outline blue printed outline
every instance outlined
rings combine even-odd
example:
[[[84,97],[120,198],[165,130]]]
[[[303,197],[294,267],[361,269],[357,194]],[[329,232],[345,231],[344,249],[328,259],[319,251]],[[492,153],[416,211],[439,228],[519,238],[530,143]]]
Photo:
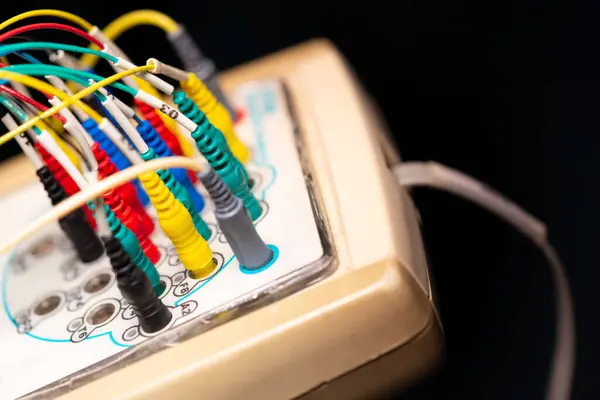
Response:
[[[175,300],[174,306],[178,307],[180,303],[187,298],[210,282],[226,268],[231,262],[235,257],[236,256],[231,256],[215,274],[211,276],[188,293],[176,301]]]
[[[255,137],[258,150],[257,153],[258,158],[253,161],[254,166],[255,165],[268,168],[272,171],[273,176],[271,180],[261,192],[261,200],[265,201],[267,190],[271,188],[277,178],[277,172],[274,166],[268,162],[268,158],[266,150],[266,146],[263,139],[264,135],[261,122],[263,114],[256,103],[261,95],[264,101],[264,96],[272,95],[274,91],[271,87],[267,90],[261,89],[261,91],[251,93],[246,96],[246,105],[247,103],[249,117],[253,125],[253,130]],[[269,114],[276,110],[268,110]]]
[[[277,177],[277,171],[273,165],[268,162],[266,147],[263,138],[262,120],[263,114],[259,109],[256,102],[260,96],[263,101],[266,108],[266,114],[270,114],[276,111],[277,107],[273,100],[274,88],[263,89],[260,90],[249,94],[246,98],[246,102],[248,106],[248,113],[253,125],[253,129],[260,159],[252,163],[255,165],[268,168],[272,171],[273,175],[272,179],[261,192],[261,200],[265,201],[267,190],[272,187]],[[7,296],[7,279],[10,268],[9,267],[13,262],[17,252],[16,248],[11,253],[7,261],[3,266],[2,277],[1,294],[4,311],[11,322],[17,329],[18,325],[8,307]],[[235,256],[232,256],[214,275],[174,303],[176,307],[187,298],[210,282],[234,260]],[[263,271],[275,263],[279,255],[279,249],[273,245],[267,245],[274,251],[274,255],[273,259],[270,263],[258,270],[252,271],[246,270],[240,265],[240,269],[243,273],[250,274],[255,274]],[[94,339],[99,337],[108,336],[112,343],[120,347],[128,348],[132,346],[123,344],[115,340],[112,330],[100,334],[87,336],[84,340]],[[58,339],[44,338],[28,332],[24,333],[34,339],[51,343],[72,343],[71,339]],[[266,96],[271,97],[265,102]]]
[[[8,307],[6,286],[7,282],[8,273],[10,269],[9,266],[14,261],[17,251],[13,250],[4,266],[2,277],[2,299],[4,311],[15,327],[18,328],[18,325]],[[29,332],[25,332],[24,334],[32,338],[42,341],[54,343],[72,343],[71,339],[60,339],[44,338]],[[87,336],[84,340],[92,339],[108,335],[111,341],[116,345],[122,347],[130,347],[132,346],[122,344],[115,340],[111,330],[100,334]]]
[[[247,268],[240,264],[239,268],[241,272],[248,275],[252,275],[257,274],[264,271],[273,265],[277,260],[279,256],[279,250],[277,246],[268,243],[267,247],[271,249],[273,253],[273,257],[269,263],[268,263],[262,267],[254,270],[247,269]]]

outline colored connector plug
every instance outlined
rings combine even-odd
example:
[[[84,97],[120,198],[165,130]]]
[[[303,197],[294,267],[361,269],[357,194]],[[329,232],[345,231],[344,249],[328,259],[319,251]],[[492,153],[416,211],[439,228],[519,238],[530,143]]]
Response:
[[[246,210],[241,199],[235,196],[215,171],[210,168],[198,173],[199,178],[211,197],[215,206],[215,216],[218,224],[238,260],[240,265],[250,270],[260,269],[269,263],[273,258],[273,252],[265,243],[259,235]]]
[[[247,163],[250,157],[250,153],[246,145],[242,143],[235,132],[233,122],[229,114],[225,108],[201,80],[194,74],[189,74],[187,80],[180,83],[182,88],[192,100],[206,116],[209,120],[224,136],[234,156],[243,164]]]
[[[118,190],[113,189],[103,195],[104,202],[121,222],[135,235],[143,252],[154,265],[160,260],[160,252],[158,248],[150,239],[148,234],[145,230],[138,216],[123,198]],[[134,259],[135,263],[139,265],[139,263]]]
[[[127,253],[134,263],[141,271],[145,273],[158,296],[165,290],[160,281],[160,276],[153,262],[146,256],[141,247],[133,232],[127,227],[123,223],[110,208],[105,206],[105,211],[110,230],[114,237],[119,240],[120,244]]]
[[[148,214],[137,196],[135,186],[130,182],[128,182],[112,190],[113,193],[118,192],[123,201],[129,205],[136,216],[135,219],[139,219],[140,222],[145,235],[150,235],[154,230],[154,222]],[[110,159],[106,152],[99,146],[98,142],[95,142],[91,147],[93,153],[98,163],[98,177],[101,179],[105,178],[119,171],[118,170],[115,164]],[[136,232],[138,239],[140,238]]]
[[[71,176],[66,171],[60,163],[37,141],[34,146],[58,183],[64,190],[67,195],[70,196],[80,191],[80,189]],[[96,229],[96,222],[91,211],[88,206],[83,206],[82,208],[88,222],[92,229]]]
[[[87,119],[81,123],[90,135],[100,146],[107,154],[111,160],[120,171],[131,166],[130,161],[125,156],[110,139],[99,127],[95,121],[91,119]],[[139,200],[142,206],[143,207],[149,204],[149,199],[138,180],[134,180],[133,183]],[[145,228],[152,232],[153,229],[147,221],[143,221]],[[134,209],[139,212],[140,211],[135,204]]]
[[[154,150],[155,154],[160,157],[166,157],[173,156],[173,154],[169,149],[164,141],[160,137],[156,131],[147,120],[143,120],[138,124],[137,129],[140,135],[150,148]],[[185,188],[192,200],[196,210],[201,211],[204,207],[204,201],[201,195],[198,193],[190,180],[186,170],[181,168],[174,168],[171,172],[179,183]]]
[[[135,104],[144,119],[149,122],[156,131],[160,137],[166,144],[173,154],[178,155],[182,155],[183,153],[178,139],[176,135],[168,129],[159,115],[156,109],[137,99],[133,99]]]
[[[174,196],[156,173],[146,172],[139,176],[141,182],[149,195],[157,213],[159,223],[163,231],[173,244],[184,267],[197,279],[208,277],[216,271],[216,263],[213,257],[213,253],[208,244],[197,231],[189,213],[180,202],[176,200]]]
[[[199,213],[196,209],[188,192],[175,178],[169,170],[158,170],[157,173],[161,179],[179,202],[182,204],[189,213],[198,232],[206,240],[210,239],[211,233],[210,229]],[[142,158],[146,161],[158,158],[151,147],[146,153],[141,154]]]
[[[104,251],[102,243],[89,223],[82,208],[81,207],[59,220],[59,225],[71,242],[80,260],[85,263],[95,261],[103,255]],[[37,174],[53,205],[55,205],[69,197],[63,188],[55,178],[49,168],[46,166],[37,170]]]
[[[175,121],[163,114],[162,115],[153,107],[135,98],[134,102],[139,111],[142,115],[144,119],[148,121],[164,141],[173,154],[178,155],[183,155],[185,154],[182,143],[180,137],[171,130],[165,123],[164,118],[174,123]],[[192,171],[188,171],[188,176],[194,186],[197,182],[196,176]],[[160,96],[157,92],[155,98]],[[172,128],[176,129],[176,125]]]
[[[248,175],[244,167],[233,155],[229,149],[225,140],[221,132],[212,125],[206,116],[185,93],[181,91],[176,91],[173,97],[174,103],[178,106],[180,111],[198,125],[196,130],[190,134],[196,142],[198,149],[207,160],[209,164],[219,175],[236,196],[242,199],[252,219],[255,220],[259,218],[262,212],[262,207],[251,191],[248,182]]]
[[[139,321],[141,329],[147,333],[152,333],[160,331],[168,325],[171,321],[172,315],[168,308],[161,301],[153,288],[149,279],[135,264],[116,238],[112,237],[102,237],[113,270],[116,276],[117,285],[122,295],[133,308]]]

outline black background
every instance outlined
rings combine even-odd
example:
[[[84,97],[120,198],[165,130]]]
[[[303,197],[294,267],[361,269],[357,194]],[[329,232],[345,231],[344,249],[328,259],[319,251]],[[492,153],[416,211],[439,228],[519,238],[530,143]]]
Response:
[[[171,1],[160,2],[112,1],[20,1],[0,6],[2,20],[22,11],[39,8],[57,8],[74,12],[102,27],[122,13],[139,8],[156,8],[185,23],[205,52],[224,69],[314,37],[328,37],[350,61],[364,84],[381,106],[405,160],[437,160],[484,180],[548,223],[551,238],[566,263],[575,296],[578,334],[578,355],[573,399],[598,399],[595,387],[598,327],[594,293],[599,275],[592,249],[598,238],[598,138],[599,74],[598,49],[600,6],[598,2],[420,0],[412,2],[384,0],[224,1]],[[422,214],[425,239],[436,284],[447,341],[447,362],[438,374],[400,397],[404,399],[542,399],[554,336],[554,302],[550,274],[538,250],[503,223],[471,205],[443,194],[423,189],[416,194],[416,202]],[[173,63],[178,62],[159,29],[142,26],[125,34],[118,42],[137,63],[152,55]],[[1,153],[4,158],[17,147],[6,145]],[[49,34],[45,39],[63,39]]]

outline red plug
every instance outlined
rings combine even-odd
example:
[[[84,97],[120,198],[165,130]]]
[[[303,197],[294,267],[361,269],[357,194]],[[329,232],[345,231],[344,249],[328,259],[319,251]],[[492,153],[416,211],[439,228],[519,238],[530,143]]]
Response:
[[[182,156],[183,152],[177,136],[172,131],[168,129],[159,115],[157,110],[145,103],[135,99],[134,102],[144,118],[149,121],[151,125],[165,142],[167,146],[174,155]],[[192,171],[188,171],[189,177],[193,184],[197,183],[197,178]]]
[[[138,216],[147,235],[151,235],[155,228],[154,222],[148,214],[140,201],[133,183],[128,182],[118,187],[120,194],[125,202],[130,205],[132,209]],[[110,159],[106,152],[100,147],[98,143],[94,143],[91,147],[93,153],[98,163],[99,180],[105,178],[119,171],[115,164]]]
[[[114,189],[102,195],[105,202],[124,225],[134,233],[143,251],[152,263],[155,264],[160,260],[160,252],[157,247],[150,239],[142,224],[138,214],[134,212],[127,202],[125,202],[119,190],[114,190]]]
[[[178,138],[173,132],[168,129],[159,115],[157,110],[145,103],[136,99],[134,99],[135,104],[141,113],[143,118],[147,120],[165,142],[173,154],[181,156],[183,153]]]
[[[66,171],[62,165],[37,141],[34,146],[53,175],[58,183],[62,186],[66,193],[70,196],[80,191],[80,189],[73,179]],[[90,225],[93,229],[96,229],[96,221],[90,209],[85,205],[83,209]]]
[[[236,110],[236,115],[234,123],[236,125],[242,122],[244,119],[246,115],[246,112],[241,108],[240,108]]]

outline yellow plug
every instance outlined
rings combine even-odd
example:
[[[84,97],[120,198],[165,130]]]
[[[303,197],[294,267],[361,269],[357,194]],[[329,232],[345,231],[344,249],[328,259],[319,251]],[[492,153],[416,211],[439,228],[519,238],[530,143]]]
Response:
[[[54,118],[49,118],[51,119],[46,120],[46,122],[52,130],[56,133],[60,135],[61,134],[65,131],[62,124],[58,119]]]
[[[180,82],[181,87],[207,117],[214,126],[222,132],[234,156],[241,162],[245,164],[250,159],[250,154],[248,148],[240,141],[235,132],[232,121],[226,109],[216,98],[199,78],[195,74],[190,73],[187,80]]]
[[[191,142],[185,138],[184,134],[180,130],[178,125],[174,120],[161,112],[157,112],[159,116],[169,130],[175,134],[179,142],[183,155],[190,157],[194,157],[196,154],[194,150],[193,146]],[[134,76],[134,79],[138,85],[140,89],[148,93],[157,98],[165,100],[160,94],[152,85],[145,81],[141,79]]]
[[[216,263],[213,258],[213,253],[208,244],[198,232],[189,213],[185,208],[174,196],[162,181],[156,172],[151,171],[138,176],[156,210],[159,224],[165,234],[173,244],[184,267],[189,270],[195,279],[200,279],[208,277],[216,270]]]

